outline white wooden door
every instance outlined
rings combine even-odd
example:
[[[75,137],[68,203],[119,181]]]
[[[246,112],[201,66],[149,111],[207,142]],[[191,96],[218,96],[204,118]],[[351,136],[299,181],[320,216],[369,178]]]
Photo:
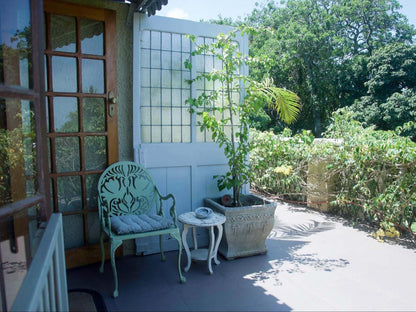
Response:
[[[225,173],[227,169],[227,161],[218,145],[210,140],[210,136],[201,132],[197,126],[197,116],[189,113],[186,101],[189,97],[194,97],[205,91],[212,90],[215,86],[206,81],[190,86],[186,81],[201,72],[208,72],[215,68],[221,68],[222,64],[215,60],[212,55],[190,56],[194,45],[185,34],[195,35],[197,43],[211,43],[219,33],[226,33],[233,29],[227,26],[202,23],[156,16],[148,17],[142,14],[136,14],[134,20],[134,61],[133,76],[134,126],[133,133],[135,161],[145,166],[152,174],[162,194],[173,193],[176,198],[176,207],[178,214],[194,210],[203,204],[203,197],[217,197],[228,192],[219,192],[213,176]],[[158,238],[151,239],[136,241],[137,252],[145,254],[159,252]],[[248,54],[248,41],[246,37],[240,37],[235,40],[239,42],[241,52]],[[165,245],[167,250],[177,249],[177,244],[173,239],[165,238]],[[201,230],[198,234],[202,244],[207,243],[207,235]],[[186,59],[190,59],[193,65],[192,71],[185,68],[184,63]],[[248,68],[242,68],[246,73]]]

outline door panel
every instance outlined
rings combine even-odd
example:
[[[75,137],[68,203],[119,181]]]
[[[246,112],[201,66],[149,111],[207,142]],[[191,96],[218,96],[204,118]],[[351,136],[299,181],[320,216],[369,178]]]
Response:
[[[186,34],[196,35],[197,43],[210,44],[219,33],[226,33],[234,29],[228,26],[201,23],[155,16],[149,18],[141,14],[136,14],[134,20],[134,61],[133,84],[141,87],[133,89],[134,107],[134,127],[133,131],[134,141],[135,160],[149,169],[162,193],[173,193],[176,198],[176,209],[179,214],[193,210],[202,205],[204,197],[219,196],[229,191],[219,192],[213,176],[225,173],[227,169],[227,161],[221,148],[213,142],[209,133],[201,133],[197,123],[197,116],[191,115],[186,101],[190,96],[195,97],[205,91],[210,91],[217,87],[210,81],[201,81],[190,86],[186,80],[195,78],[198,73],[211,71],[213,68],[220,69],[222,65],[212,55],[192,56],[192,52],[195,47]],[[145,254],[159,252],[158,241],[141,239],[136,242],[137,252]],[[248,37],[237,37],[241,52],[248,55]],[[168,237],[164,237],[166,250],[177,250],[177,244]],[[207,232],[203,230],[198,233],[202,245],[208,242]],[[186,68],[184,63],[188,59],[193,65],[192,71]]]
[[[52,204],[54,212],[63,212],[64,241],[66,252],[67,268],[100,261],[99,242],[99,233],[100,229],[97,208],[97,184],[99,176],[108,165],[118,161],[117,121],[117,108],[115,107],[109,112],[109,96],[110,92],[116,96],[116,73],[115,44],[110,44],[115,37],[115,11],[49,0],[44,0],[46,45],[45,50],[46,75],[46,107],[48,114],[48,127],[47,136],[49,140],[50,164],[49,177],[51,182]]]

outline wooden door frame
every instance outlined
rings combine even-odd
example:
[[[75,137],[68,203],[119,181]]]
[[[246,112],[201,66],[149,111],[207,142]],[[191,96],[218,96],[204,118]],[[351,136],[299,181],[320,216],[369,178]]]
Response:
[[[110,165],[118,160],[118,141],[117,118],[117,105],[115,108],[115,115],[109,116],[109,105],[108,94],[112,90],[117,98],[117,79],[116,56],[116,46],[112,43],[115,39],[116,35],[116,12],[105,8],[92,7],[79,4],[60,1],[48,0],[44,0],[44,12],[52,14],[78,17],[99,20],[105,22],[104,41],[105,50],[103,57],[105,60],[105,90],[106,94],[105,99],[106,131],[104,132],[107,136],[107,164]],[[99,244],[91,244],[77,248],[65,250],[67,268],[85,265],[97,262],[101,260],[101,253]],[[89,212],[84,206],[83,210],[84,222],[84,228],[87,221],[87,214]],[[81,57],[82,54],[78,46],[75,56]],[[82,90],[79,90],[73,95],[82,97]],[[109,258],[109,249],[106,243],[106,258]],[[82,192],[86,193],[85,185]],[[47,89],[46,94],[48,95],[50,90]],[[88,233],[84,233],[84,237],[88,236]],[[51,51],[45,50],[45,54]],[[52,69],[48,68],[49,72]]]

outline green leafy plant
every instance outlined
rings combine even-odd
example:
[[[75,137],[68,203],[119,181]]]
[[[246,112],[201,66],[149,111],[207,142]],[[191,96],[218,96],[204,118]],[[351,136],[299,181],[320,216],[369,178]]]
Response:
[[[212,44],[198,45],[192,55],[213,55],[217,61],[222,63],[221,69],[213,70],[207,73],[201,73],[189,83],[195,83],[199,81],[207,81],[219,86],[215,90],[203,93],[195,98],[191,98],[187,101],[190,105],[192,113],[196,112],[200,117],[199,125],[202,132],[208,130],[215,142],[224,149],[224,153],[228,160],[229,171],[223,175],[215,176],[219,190],[228,189],[233,189],[233,200],[235,206],[241,206],[240,196],[243,185],[248,183],[251,175],[248,159],[249,149],[249,132],[250,116],[258,114],[265,102],[276,110],[280,119],[288,123],[295,121],[300,108],[299,98],[294,93],[284,89],[275,87],[272,79],[266,79],[261,82],[254,81],[240,70],[244,64],[249,66],[254,63],[262,63],[267,66],[267,59],[254,59],[242,54],[235,39],[240,30],[243,34],[247,29],[237,29],[227,34],[219,34]],[[188,69],[192,69],[192,65],[189,61],[184,63]],[[191,36],[191,40],[195,41],[195,37]]]
[[[261,192],[265,192],[273,194],[282,199],[301,201],[306,201],[306,191],[307,183],[308,163],[312,155],[312,145],[314,137],[309,130],[295,135],[288,129],[279,134],[275,134],[271,132],[261,132],[251,129],[250,154],[250,163],[253,176],[251,180],[251,187]]]
[[[354,120],[354,112],[345,108],[334,113],[331,122],[325,135],[326,139],[336,139],[337,144],[332,144],[330,140],[312,145],[314,138],[309,132],[292,135],[289,130],[279,134],[251,131],[251,142],[250,161],[253,174],[252,185],[260,191],[276,194],[279,198],[306,202],[309,187],[312,183],[308,177],[308,165],[311,160],[318,159],[330,160],[325,164],[325,170],[336,182],[329,201],[331,212],[350,218],[357,222],[367,222],[378,229],[373,236],[378,239],[397,237],[403,231],[416,233],[416,143],[407,138],[399,135],[401,128],[396,131],[375,130],[374,127],[364,127],[362,123]],[[413,129],[414,123],[410,122],[404,126]]]

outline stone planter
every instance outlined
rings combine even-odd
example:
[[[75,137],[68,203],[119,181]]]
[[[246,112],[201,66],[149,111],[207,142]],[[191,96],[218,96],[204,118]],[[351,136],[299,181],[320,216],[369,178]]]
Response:
[[[260,203],[252,205],[240,207],[226,207],[220,204],[222,198],[204,198],[204,205],[211,208],[216,212],[226,215],[226,221],[224,225],[224,233],[219,248],[219,252],[228,260],[232,260],[236,258],[249,256],[268,253],[265,243],[267,237],[273,228],[274,224],[274,215],[276,206],[274,202],[269,201],[255,195],[245,195],[251,199],[255,199]]]

